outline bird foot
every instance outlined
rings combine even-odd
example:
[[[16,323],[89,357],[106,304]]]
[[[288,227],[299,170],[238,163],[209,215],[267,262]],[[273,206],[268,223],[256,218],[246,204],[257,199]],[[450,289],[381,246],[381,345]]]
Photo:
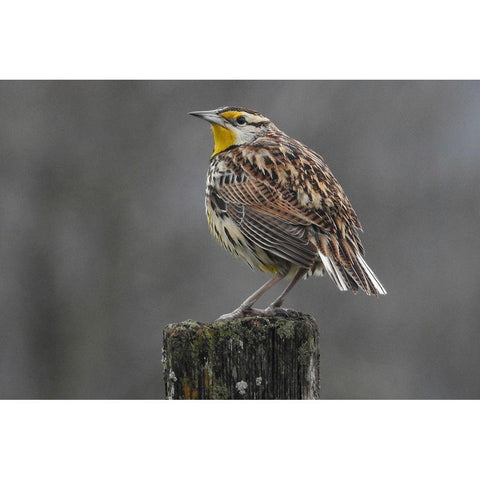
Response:
[[[250,307],[246,308],[239,307],[230,313],[225,314],[220,316],[216,321],[225,321],[232,320],[249,316],[263,315],[264,311],[262,310],[254,309]]]

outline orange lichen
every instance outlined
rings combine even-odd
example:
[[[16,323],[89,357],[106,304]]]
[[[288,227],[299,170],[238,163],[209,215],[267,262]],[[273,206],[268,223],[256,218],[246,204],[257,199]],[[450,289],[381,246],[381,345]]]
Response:
[[[197,399],[198,395],[198,391],[196,389],[189,387],[191,386],[187,383],[185,383],[183,387],[183,391],[184,393],[185,399]]]

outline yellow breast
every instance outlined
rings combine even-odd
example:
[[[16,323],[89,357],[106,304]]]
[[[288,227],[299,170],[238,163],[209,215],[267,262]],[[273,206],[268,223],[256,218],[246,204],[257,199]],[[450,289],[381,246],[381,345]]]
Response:
[[[216,124],[211,124],[214,140],[214,150],[212,156],[214,156],[230,147],[235,144],[236,138],[234,132],[226,128]]]

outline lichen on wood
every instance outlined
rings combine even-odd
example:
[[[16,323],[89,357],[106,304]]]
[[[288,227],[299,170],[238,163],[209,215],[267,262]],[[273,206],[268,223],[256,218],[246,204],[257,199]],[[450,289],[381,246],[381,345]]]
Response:
[[[163,331],[163,352],[164,374],[167,399],[319,399],[319,357],[318,328],[313,318],[309,315],[294,312],[286,316],[254,316],[233,320],[204,323],[189,321],[168,325]]]

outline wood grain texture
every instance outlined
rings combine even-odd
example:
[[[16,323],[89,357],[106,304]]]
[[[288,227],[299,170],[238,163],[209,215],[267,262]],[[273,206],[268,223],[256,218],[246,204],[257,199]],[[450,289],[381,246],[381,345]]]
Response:
[[[257,316],[208,324],[189,321],[168,325],[163,331],[163,358],[166,395],[168,399],[318,399],[320,387],[318,327],[310,315],[294,312],[286,316],[269,317]]]

